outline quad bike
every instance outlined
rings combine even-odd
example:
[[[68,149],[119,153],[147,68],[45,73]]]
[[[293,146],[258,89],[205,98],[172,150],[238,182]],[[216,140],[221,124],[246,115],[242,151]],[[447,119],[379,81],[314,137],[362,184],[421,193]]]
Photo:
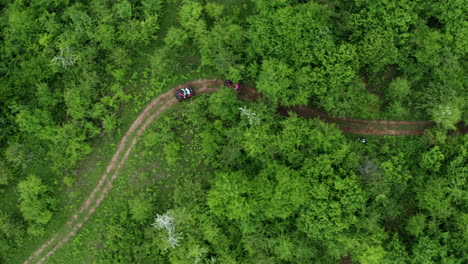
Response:
[[[230,80],[226,80],[224,83],[224,86],[230,88],[232,88],[233,84],[234,83]]]
[[[224,82],[224,86],[230,88],[231,88],[235,91],[237,92],[241,92],[240,91],[242,87],[243,86],[239,83],[235,83],[235,85],[231,80],[227,80]]]
[[[185,99],[189,98],[195,95],[193,88],[193,87],[190,86],[188,87],[176,90],[175,95],[176,99],[180,102]]]
[[[240,92],[240,91],[242,87],[243,86],[239,83],[236,83],[234,86],[234,91],[239,92]]]

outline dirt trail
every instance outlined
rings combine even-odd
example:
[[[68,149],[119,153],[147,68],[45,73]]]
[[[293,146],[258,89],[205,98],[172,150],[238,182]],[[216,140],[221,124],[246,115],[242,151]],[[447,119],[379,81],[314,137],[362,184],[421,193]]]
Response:
[[[303,106],[291,106],[289,107],[279,107],[278,112],[284,116],[289,116],[288,112],[293,112],[299,116],[306,118],[319,118],[328,123],[337,123],[341,130],[347,133],[369,135],[422,135],[425,129],[436,125],[432,122],[424,121],[404,121],[382,120],[363,120],[347,118],[339,118],[331,117],[328,113],[307,107]],[[247,99],[261,97],[261,94],[253,88],[246,86],[240,97]]]
[[[197,80],[187,84],[181,85],[163,94],[156,99],[150,102],[146,108],[138,116],[120,141],[116,151],[97,184],[89,196],[79,209],[63,227],[70,231],[64,234],[56,233],[25,261],[24,264],[44,262],[78,232],[81,227],[85,224],[100,205],[112,187],[112,183],[118,176],[120,170],[125,163],[138,138],[153,121],[157,117],[171,106],[178,102],[174,97],[174,90],[182,88],[190,85],[195,87],[197,94],[212,93],[218,90],[218,87],[222,85],[224,81],[218,80]],[[423,135],[424,129],[433,125],[431,122],[421,121],[398,121],[376,120],[358,120],[345,118],[341,119],[331,117],[326,113],[305,107],[291,107],[277,109],[283,115],[288,115],[289,110],[307,118],[320,118],[327,122],[334,123],[338,123],[341,130],[348,133],[382,135]],[[262,95],[251,87],[245,87],[239,95],[240,98],[255,101]],[[403,125],[409,125],[404,129],[397,129]]]

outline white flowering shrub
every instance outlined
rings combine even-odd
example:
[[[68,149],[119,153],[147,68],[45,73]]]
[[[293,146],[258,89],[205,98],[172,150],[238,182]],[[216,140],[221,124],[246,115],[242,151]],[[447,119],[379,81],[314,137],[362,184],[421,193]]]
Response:
[[[435,122],[443,127],[443,128],[448,129],[456,129],[456,123],[461,119],[462,115],[462,113],[455,103],[451,104],[444,104],[436,106],[432,111],[432,118]]]
[[[244,106],[245,107],[240,107],[239,109],[241,112],[241,116],[246,116],[250,125],[259,125],[260,121],[260,117],[258,116],[256,112],[250,109],[248,109]]]
[[[176,247],[181,245],[179,243],[182,238],[181,234],[181,232],[178,233],[175,231],[176,227],[173,216],[172,217],[171,212],[169,209],[169,211],[162,215],[157,214],[155,221],[152,225],[154,228],[159,229],[166,229],[167,233],[168,233],[168,237],[167,241],[171,247],[172,248]]]
[[[75,56],[72,53],[68,47],[65,50],[61,49],[59,55],[55,56],[52,60],[55,65],[59,65],[66,68],[66,67],[74,65],[76,62]]]

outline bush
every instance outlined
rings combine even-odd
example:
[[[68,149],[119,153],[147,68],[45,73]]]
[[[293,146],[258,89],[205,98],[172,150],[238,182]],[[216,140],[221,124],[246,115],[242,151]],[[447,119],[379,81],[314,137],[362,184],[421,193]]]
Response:
[[[405,98],[409,95],[410,91],[410,86],[408,80],[404,78],[395,78],[390,84],[387,91],[388,95],[392,100],[399,101]]]
[[[223,5],[216,3],[210,2],[205,5],[205,8],[206,12],[211,18],[215,19],[219,18],[223,15],[225,7]]]
[[[4,161],[0,160],[0,185],[7,185],[9,180],[11,177],[11,173],[6,164]]]
[[[416,236],[423,234],[423,230],[425,229],[426,223],[426,217],[423,215],[417,214],[419,215],[412,216],[409,220],[407,224],[406,229],[411,235]]]
[[[186,31],[185,30],[178,27],[170,27],[164,39],[165,42],[168,47],[182,47],[187,40],[188,39],[188,35]]]
[[[461,119],[462,113],[460,109],[455,105],[450,103],[451,104],[441,104],[437,105],[431,110],[432,120],[442,127],[446,129],[456,129],[456,123],[460,121]]]
[[[153,208],[151,207],[153,207],[149,198],[144,195],[140,195],[140,196],[134,198],[129,201],[129,205],[130,211],[131,214],[133,219],[139,222],[142,222],[152,216]]]
[[[24,219],[35,224],[45,224],[49,222],[52,216],[52,212],[49,209],[50,205],[47,194],[48,190],[47,186],[43,184],[41,179],[34,175],[30,175],[26,180],[22,181],[18,184],[18,188],[20,195],[20,201],[19,208],[23,215]],[[40,228],[32,227],[35,231],[40,230]],[[37,234],[39,232],[32,232]]]

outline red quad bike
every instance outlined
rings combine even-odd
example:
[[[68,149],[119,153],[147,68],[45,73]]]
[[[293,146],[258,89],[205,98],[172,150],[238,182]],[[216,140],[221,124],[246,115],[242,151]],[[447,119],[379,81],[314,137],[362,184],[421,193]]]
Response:
[[[226,80],[224,83],[224,86],[230,88],[232,88],[233,84],[234,83],[230,80]]]
[[[176,99],[180,102],[185,99],[189,98],[195,95],[193,88],[193,87],[190,86],[188,87],[176,90],[175,95]]]
[[[239,92],[240,92],[240,91],[242,87],[243,86],[239,83],[236,83],[234,86],[234,91]]]
[[[224,82],[224,86],[230,88],[231,88],[235,91],[239,93],[242,87],[240,83],[238,83],[234,84],[231,80],[227,80]]]

